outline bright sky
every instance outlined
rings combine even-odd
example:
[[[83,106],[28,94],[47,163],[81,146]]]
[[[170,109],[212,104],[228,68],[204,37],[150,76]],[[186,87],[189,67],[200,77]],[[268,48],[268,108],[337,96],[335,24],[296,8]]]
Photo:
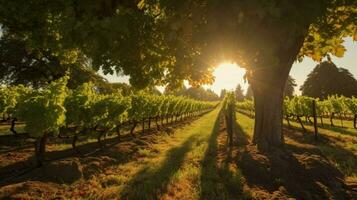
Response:
[[[214,76],[216,77],[215,82],[211,85],[203,87],[210,88],[219,95],[221,90],[224,89],[232,90],[239,84],[241,84],[245,91],[248,87],[248,83],[244,83],[243,77],[245,70],[232,63],[223,63],[219,66],[218,66],[214,72]],[[347,38],[345,42],[345,46],[347,50],[343,58],[332,57],[332,61],[339,67],[347,68],[357,79],[357,42],[353,42],[351,38]],[[293,66],[290,75],[296,80],[297,86],[295,89],[295,94],[301,94],[299,89],[305,80],[307,76],[313,69],[318,63],[315,62],[309,58],[305,58],[301,63],[296,62]],[[128,77],[119,77],[115,75],[107,75],[103,77],[108,79],[109,82],[128,82]],[[162,87],[158,88],[163,91]]]

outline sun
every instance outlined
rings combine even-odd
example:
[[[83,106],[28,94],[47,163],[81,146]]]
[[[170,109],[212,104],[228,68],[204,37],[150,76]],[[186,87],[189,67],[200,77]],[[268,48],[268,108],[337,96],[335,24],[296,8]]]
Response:
[[[213,73],[213,75],[215,78],[215,82],[211,85],[210,85],[206,87],[212,89],[215,93],[219,94],[222,89],[233,90],[234,90],[239,83],[242,86],[244,90],[246,90],[248,86],[248,84],[244,82],[243,77],[246,71],[245,69],[240,67],[235,63],[227,62],[223,62],[216,67]]]

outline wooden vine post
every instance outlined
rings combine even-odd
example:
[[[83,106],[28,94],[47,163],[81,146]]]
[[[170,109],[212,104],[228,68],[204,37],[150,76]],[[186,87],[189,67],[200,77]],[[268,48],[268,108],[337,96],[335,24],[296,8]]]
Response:
[[[316,107],[316,100],[313,100],[312,103],[313,118],[314,128],[314,138],[316,142],[318,139],[318,131],[317,122]]]

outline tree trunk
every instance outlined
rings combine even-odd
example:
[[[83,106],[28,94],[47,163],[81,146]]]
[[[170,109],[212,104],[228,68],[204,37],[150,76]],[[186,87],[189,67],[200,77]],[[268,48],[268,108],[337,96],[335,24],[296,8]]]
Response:
[[[251,84],[253,89],[255,109],[255,122],[253,139],[253,143],[258,145],[258,149],[263,150],[267,150],[267,148],[274,146],[276,147],[281,146],[284,142],[282,133],[283,119],[283,112],[282,108],[283,104],[283,86],[285,85],[285,81],[280,85],[277,83],[271,83],[264,81],[263,83],[257,82]]]
[[[18,136],[18,134],[15,129],[15,125],[17,120],[17,118],[13,118],[11,122],[11,126],[10,131],[16,136]]]
[[[308,117],[306,117],[308,118],[308,122],[311,124],[315,123],[310,119],[312,118]]]
[[[164,123],[164,117],[160,117],[161,119],[161,126],[164,127],[165,126]]]
[[[151,117],[149,117],[148,122],[148,129],[150,132],[151,124]]]
[[[333,121],[334,113],[331,113],[330,116],[330,122],[331,126],[334,126]]]
[[[99,146],[100,147],[101,147],[105,146],[104,142],[103,144],[101,138],[105,135],[107,131],[104,129],[105,130],[100,130],[99,134],[97,138],[97,142]]]
[[[76,143],[78,139],[78,135],[76,133],[73,137],[72,142],[72,147],[74,151],[74,153],[78,153],[78,150],[76,146]]]
[[[155,118],[155,122],[158,132],[160,129],[160,125],[159,127],[158,118],[160,117],[156,116]]]
[[[121,132],[120,131],[121,125],[120,124],[116,126],[116,131],[119,142],[121,139]]]
[[[354,128],[356,128],[357,130],[357,114],[355,114],[354,117]]]
[[[142,134],[144,134],[145,130],[145,121],[146,120],[142,119]]]
[[[320,116],[320,119],[322,127],[324,127],[323,118],[324,117]]]
[[[286,116],[286,120],[288,124],[288,127],[291,128],[290,119],[289,121],[289,116]]]
[[[35,152],[36,162],[38,167],[43,165],[43,162],[45,159],[46,146],[47,140],[47,134],[43,134],[45,135],[41,137],[36,139],[35,144]]]
[[[305,128],[301,119],[298,115],[297,117],[298,121],[300,124],[303,130],[303,133],[304,135],[307,131]]]
[[[131,137],[135,137],[134,132],[135,129],[137,125],[137,123],[134,119],[133,124],[133,125],[130,131],[130,134],[133,136]]]

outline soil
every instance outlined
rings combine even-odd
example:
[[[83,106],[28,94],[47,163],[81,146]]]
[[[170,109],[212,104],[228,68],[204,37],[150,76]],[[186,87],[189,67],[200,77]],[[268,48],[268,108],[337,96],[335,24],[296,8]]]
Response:
[[[293,130],[284,129],[286,143],[283,149],[272,149],[267,152],[261,152],[257,150],[256,146],[251,144],[245,134],[238,131],[235,140],[235,144],[232,150],[232,163],[235,163],[240,170],[244,180],[244,191],[251,194],[251,199],[350,199],[357,199],[356,182],[347,181],[342,173],[312,144],[303,139],[297,140],[295,138],[302,138],[301,133]]]

